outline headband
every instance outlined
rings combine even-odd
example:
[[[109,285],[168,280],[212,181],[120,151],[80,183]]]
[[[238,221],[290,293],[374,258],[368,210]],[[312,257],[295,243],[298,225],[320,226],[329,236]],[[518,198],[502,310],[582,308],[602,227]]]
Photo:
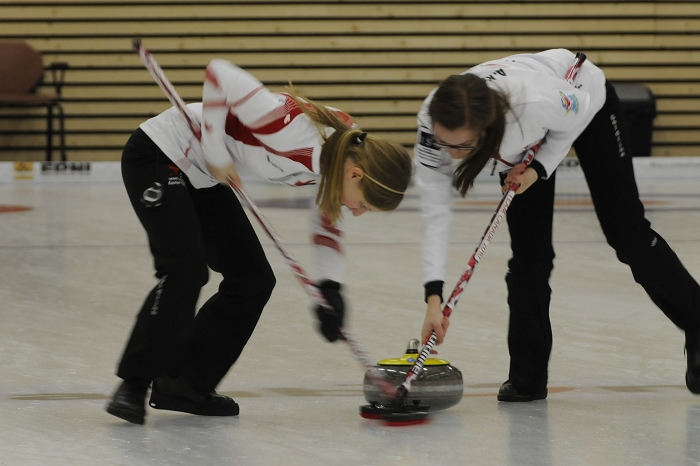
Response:
[[[387,186],[368,175],[366,171],[365,170],[364,175],[364,176],[368,178],[371,181],[381,187],[393,193],[399,194],[402,195],[406,192],[405,191],[401,191],[395,190]]]

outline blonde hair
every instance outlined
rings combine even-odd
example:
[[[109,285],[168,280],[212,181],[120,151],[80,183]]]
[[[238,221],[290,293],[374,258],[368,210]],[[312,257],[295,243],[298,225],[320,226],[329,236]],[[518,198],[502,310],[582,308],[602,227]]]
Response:
[[[358,128],[354,128],[331,109],[298,96],[291,85],[287,89],[299,108],[318,125],[324,140],[320,158],[321,178],[316,203],[319,207],[330,219],[333,224],[341,217],[341,205],[345,160],[349,157],[364,173],[359,185],[366,202],[382,211],[394,210],[399,205],[408,186],[412,173],[412,162],[409,154],[403,147],[393,141],[368,135]],[[334,133],[326,138],[324,126],[336,129]]]

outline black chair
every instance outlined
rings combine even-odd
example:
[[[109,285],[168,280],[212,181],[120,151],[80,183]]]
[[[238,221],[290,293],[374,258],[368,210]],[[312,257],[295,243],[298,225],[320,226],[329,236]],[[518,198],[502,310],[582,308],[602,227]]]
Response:
[[[0,107],[46,107],[47,118],[46,127],[46,161],[52,161],[54,131],[53,122],[55,109],[58,115],[61,160],[66,162],[65,128],[63,108],[61,104],[61,89],[64,82],[65,72],[68,67],[67,63],[53,63],[47,68],[51,71],[52,83],[56,92],[50,93],[37,93],[37,88],[44,80],[44,69],[41,54],[27,43],[23,42],[0,42],[0,103]]]

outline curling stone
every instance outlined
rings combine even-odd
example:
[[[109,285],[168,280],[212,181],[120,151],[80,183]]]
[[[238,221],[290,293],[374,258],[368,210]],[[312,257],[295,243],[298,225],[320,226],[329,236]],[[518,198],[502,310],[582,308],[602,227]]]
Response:
[[[411,383],[411,388],[404,403],[408,405],[428,405],[431,412],[446,409],[459,403],[463,396],[463,380],[460,370],[450,365],[448,361],[436,358],[428,358],[425,363],[419,376]],[[376,371],[380,374],[395,388],[399,387],[404,381],[418,356],[420,343],[418,339],[410,339],[405,353],[401,358],[385,359],[378,362]],[[371,404],[381,404],[389,401],[379,388],[374,384],[368,370],[365,374],[363,388],[365,399]]]

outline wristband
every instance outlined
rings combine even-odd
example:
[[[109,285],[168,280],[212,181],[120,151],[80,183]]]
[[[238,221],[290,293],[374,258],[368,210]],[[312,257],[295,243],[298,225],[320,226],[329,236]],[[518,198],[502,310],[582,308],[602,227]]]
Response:
[[[538,179],[546,179],[547,177],[547,173],[544,167],[540,162],[535,159],[533,159],[530,164],[529,167],[535,170],[538,176]]]
[[[428,297],[434,295],[439,295],[441,304],[444,301],[442,295],[444,282],[438,280],[434,281],[428,282],[424,284],[425,290],[425,301],[427,304]]]

